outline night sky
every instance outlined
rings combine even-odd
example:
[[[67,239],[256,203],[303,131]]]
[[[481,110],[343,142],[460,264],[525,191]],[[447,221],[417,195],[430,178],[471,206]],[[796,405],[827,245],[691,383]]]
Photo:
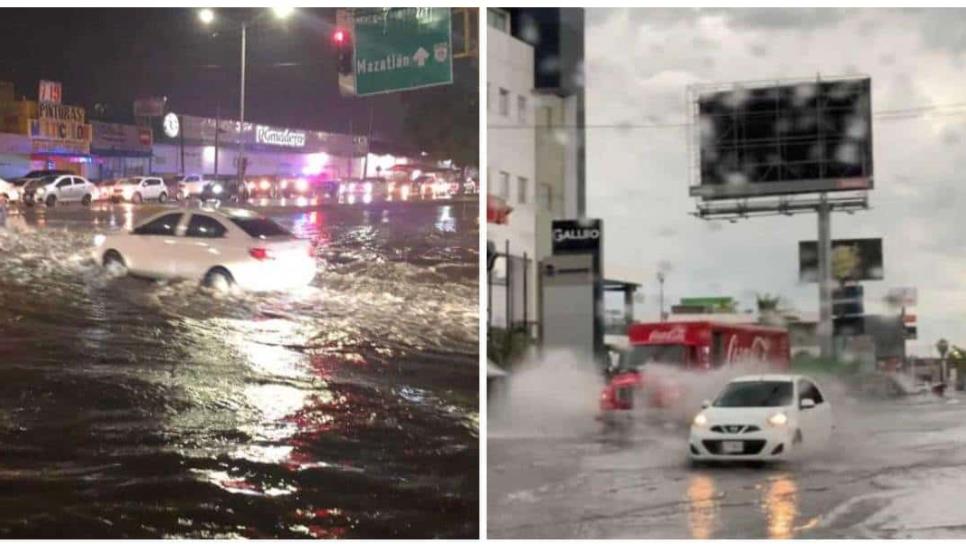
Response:
[[[364,99],[374,101],[374,139],[397,140],[401,133],[400,95],[384,95],[362,99],[342,98],[338,92],[334,50],[329,43],[335,17],[335,9],[301,9],[286,21],[277,21],[268,9],[217,9],[215,23],[206,28],[197,18],[197,9],[2,9],[0,23],[0,80],[13,81],[18,95],[36,100],[38,79],[62,81],[64,104],[86,106],[89,118],[132,123],[132,102],[136,97],[168,96],[168,108],[181,113],[214,117],[219,106],[224,117],[238,118],[240,65],[240,20],[259,16],[259,23],[248,31],[246,120],[273,125],[347,133],[352,119],[357,133],[363,132],[369,117]]]

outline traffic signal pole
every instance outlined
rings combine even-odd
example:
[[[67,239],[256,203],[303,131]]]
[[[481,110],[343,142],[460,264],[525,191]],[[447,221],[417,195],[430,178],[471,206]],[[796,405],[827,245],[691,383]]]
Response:
[[[832,282],[831,265],[831,227],[830,223],[831,211],[826,195],[823,193],[817,206],[818,232],[817,247],[818,251],[819,319],[817,330],[821,359],[828,360],[835,358],[833,334],[831,287]]]

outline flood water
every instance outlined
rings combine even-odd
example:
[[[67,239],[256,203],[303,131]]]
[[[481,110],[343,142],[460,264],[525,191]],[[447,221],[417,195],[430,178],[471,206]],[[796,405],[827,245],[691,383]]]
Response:
[[[466,537],[478,536],[478,206],[474,203],[336,207],[306,211],[265,210],[294,233],[318,242],[319,273],[311,287],[287,294],[216,296],[189,282],[167,283],[108,276],[88,255],[94,233],[135,223],[153,210],[126,205],[29,210],[23,218],[31,230],[23,233],[0,232],[0,537]]]

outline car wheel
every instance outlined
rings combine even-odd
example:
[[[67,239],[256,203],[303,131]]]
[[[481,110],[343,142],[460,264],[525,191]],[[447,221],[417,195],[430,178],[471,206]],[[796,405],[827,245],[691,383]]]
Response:
[[[203,286],[219,293],[226,293],[230,291],[234,285],[234,281],[230,273],[225,269],[218,267],[210,270],[206,275],[203,281]]]
[[[46,198],[45,203],[47,207],[54,207],[56,204],[57,197],[53,195],[50,195]]]
[[[159,203],[162,203],[166,202],[167,198],[167,196],[166,192],[161,192],[159,195],[158,199]]]
[[[103,255],[102,264],[108,271],[111,275],[121,276],[127,274],[127,269],[126,264],[122,256],[116,250],[109,250]]]
[[[88,207],[91,205],[92,201],[92,197],[90,194],[86,194],[82,197],[81,204]]]
[[[132,202],[136,204],[140,204],[143,202],[143,198],[141,194],[139,193],[135,193],[132,198]]]

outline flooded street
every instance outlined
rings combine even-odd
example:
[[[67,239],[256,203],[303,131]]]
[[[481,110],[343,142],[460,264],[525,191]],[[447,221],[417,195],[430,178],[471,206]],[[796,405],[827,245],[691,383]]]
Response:
[[[189,282],[161,283],[128,277],[112,278],[89,257],[93,234],[134,224],[157,209],[124,205],[71,206],[27,211],[28,233],[0,233],[0,537],[188,538],[231,537],[476,537],[478,530],[478,204],[461,203],[327,207],[314,210],[263,209],[265,213],[299,236],[316,241],[319,272],[311,287],[293,293],[217,296]]]
[[[930,397],[891,401],[841,403],[835,407],[838,427],[830,451],[810,459],[773,465],[738,464],[690,467],[686,461],[687,428],[640,423],[624,432],[589,431],[577,434],[531,435],[490,431],[488,441],[488,536],[505,538],[958,538],[966,532],[966,517],[961,506],[966,497],[966,455],[960,445],[966,437],[963,399],[942,400]]]

